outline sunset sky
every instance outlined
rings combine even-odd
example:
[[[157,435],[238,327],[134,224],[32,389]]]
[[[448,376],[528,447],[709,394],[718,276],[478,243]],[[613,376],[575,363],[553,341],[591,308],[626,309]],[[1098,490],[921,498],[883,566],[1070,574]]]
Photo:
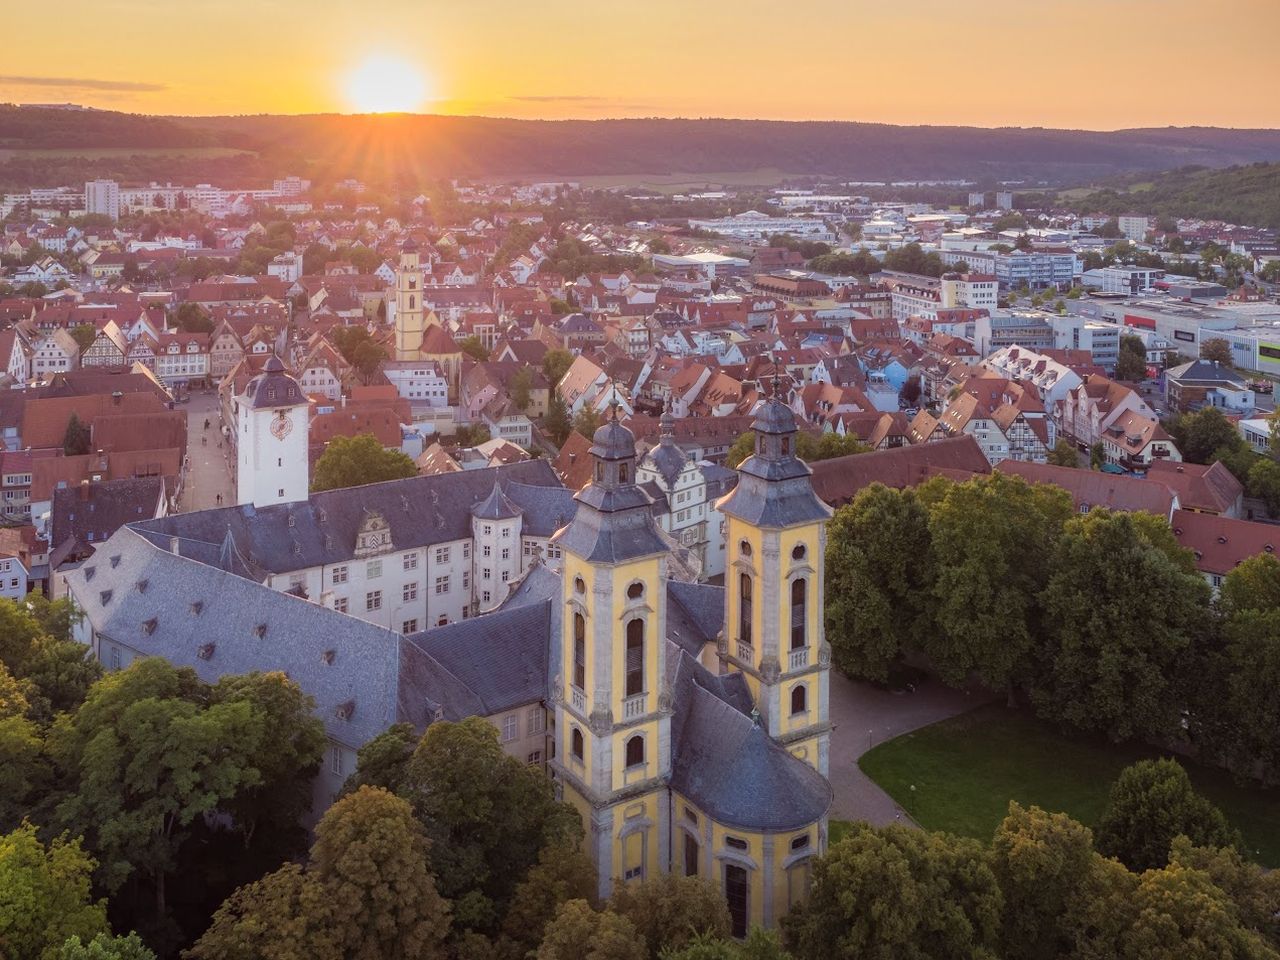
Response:
[[[0,102],[70,102],[135,112],[200,114],[348,112],[405,107],[423,112],[528,117],[712,116],[1093,128],[1205,124],[1242,127],[1280,127],[1280,60],[1273,42],[1280,23],[1280,0],[907,0],[900,2],[853,0],[732,0],[716,3],[664,0],[624,4],[607,0],[208,0],[58,0],[54,28],[48,5],[16,0],[4,10],[5,56],[0,62]],[[376,96],[377,77],[406,75],[408,92]]]

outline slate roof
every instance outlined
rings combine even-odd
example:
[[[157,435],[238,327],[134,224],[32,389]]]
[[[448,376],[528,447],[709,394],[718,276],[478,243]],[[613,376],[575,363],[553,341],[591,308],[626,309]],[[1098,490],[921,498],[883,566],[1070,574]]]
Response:
[[[667,597],[666,622],[667,638],[692,656],[698,657],[707,643],[714,643],[723,626],[725,591],[722,586],[692,583],[670,579],[667,583]]]
[[[395,722],[399,635],[385,629],[152,546],[134,530],[125,526],[99,548],[92,559],[65,574],[97,634],[147,655],[161,656],[177,666],[192,667],[204,681],[213,682],[225,674],[282,670],[315,700],[329,737],[356,748]],[[353,699],[356,705],[348,720],[339,718],[337,707]],[[333,651],[332,662],[326,662],[325,651]]]
[[[245,392],[247,405],[255,409],[297,406],[305,401],[301,388],[295,379],[285,372],[283,362],[273,353],[267,360],[263,368],[263,372],[249,382]]]
[[[667,653],[675,708],[671,724],[673,756],[671,786],[724,826],[756,831],[780,831],[804,828],[828,813],[833,797],[832,787],[818,772],[768,736],[764,727],[748,713],[752,700],[740,673],[715,677],[688,654],[673,645]]]
[[[558,517],[565,523],[575,514],[571,494],[560,485],[548,461],[539,459],[498,467],[429,476],[421,476],[312,494],[306,501],[257,508],[248,504],[176,515],[133,525],[136,530],[167,550],[170,537],[178,537],[180,553],[216,565],[209,552],[221,546],[228,533],[247,562],[264,573],[280,573],[351,560],[366,509],[378,512],[389,522],[393,550],[404,550],[471,538],[471,509],[491,493],[496,476],[501,475],[507,495],[524,510],[530,535],[549,536]]]
[[[107,480],[54,490],[52,494],[51,521],[51,543],[55,548],[68,540],[77,538],[87,543],[104,541],[124,524],[152,518],[160,504],[165,482],[158,477]]]
[[[509,519],[520,516],[522,512],[521,508],[512,502],[503,492],[496,475],[490,495],[471,509],[473,517],[480,519],[499,520]]]

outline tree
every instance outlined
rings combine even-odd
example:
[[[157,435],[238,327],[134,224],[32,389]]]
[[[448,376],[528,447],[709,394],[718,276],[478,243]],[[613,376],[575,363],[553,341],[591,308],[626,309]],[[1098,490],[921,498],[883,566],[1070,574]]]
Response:
[[[91,431],[89,425],[83,423],[74,411],[70,418],[64,435],[63,446],[64,456],[79,456],[87,454],[91,451]]]
[[[1263,501],[1269,514],[1273,517],[1280,516],[1280,462],[1269,458],[1257,458],[1249,469],[1247,477],[1247,488],[1250,495]]]
[[[106,933],[100,933],[87,942],[83,942],[79,936],[74,935],[64,943],[57,955],[57,960],[156,960],[155,955],[143,942],[136,932],[125,936],[112,936]]]
[[[574,358],[567,350],[557,349],[547,350],[542,360],[542,370],[550,386],[554,389],[572,364]]]
[[[991,864],[1004,898],[1001,956],[1006,960],[1046,960],[1071,957],[1090,927],[1090,911],[1095,901],[1123,882],[1123,867],[1105,860],[1095,851],[1090,830],[1064,814],[1050,814],[1037,807],[1025,808],[1011,801],[1008,814],[997,829],[993,838]]]
[[[540,852],[538,860],[516,887],[503,924],[503,936],[526,956],[535,951],[542,940],[547,926],[555,917],[562,906],[570,900],[593,901],[597,885],[596,869],[590,858],[578,847],[563,845],[548,845]]]
[[[1068,467],[1079,467],[1079,460],[1076,448],[1069,440],[1059,439],[1048,453],[1046,462],[1053,465]]]
[[[37,725],[26,716],[29,704],[19,684],[0,660],[0,830],[11,830],[30,814],[37,790],[47,780],[47,762],[42,756],[42,742]]]
[[[396,723],[358,750],[356,771],[343,785],[343,792],[351,792],[365,785],[381,788],[398,795],[403,792],[408,764],[418,744],[419,739],[412,725],[408,723]]]
[[[94,341],[97,335],[96,328],[91,324],[81,324],[70,329],[69,333],[75,341],[82,354]]]
[[[1217,452],[1245,445],[1244,441],[1234,426],[1217,407],[1207,406],[1196,412],[1181,415],[1174,421],[1172,433],[1183,456],[1189,462],[1201,464],[1212,463]]]
[[[374,381],[388,357],[387,349],[381,344],[370,339],[356,345],[352,351],[351,363],[363,383],[367,385]]]
[[[474,334],[463,339],[458,345],[463,353],[475,360],[483,362],[488,360],[489,356],[489,351],[484,346],[479,337]]]
[[[1015,686],[1028,679],[1037,628],[1039,596],[1048,575],[1048,559],[1072,508],[1069,495],[1059,488],[1025,483],[1020,477],[998,473],[951,487],[931,511],[930,528],[937,570],[933,593],[936,604],[936,629],[927,633],[925,650],[944,681],[961,683],[974,670],[989,687],[1007,690],[1011,699]]]
[[[417,474],[417,467],[412,459],[399,450],[386,450],[372,434],[361,434],[354,437],[335,437],[327,446],[315,465],[311,488],[314,493],[337,488],[351,487],[411,477]]]
[[[891,665],[906,653],[917,648],[932,623],[928,602],[933,574],[929,514],[912,489],[897,490],[874,484],[858,493],[852,503],[839,508],[829,526],[826,558],[827,584],[826,631],[836,666],[848,675],[880,681],[887,680]]]
[[[546,433],[557,446],[562,446],[573,428],[573,424],[568,414],[566,406],[559,394],[553,389],[550,395],[546,415],[543,420],[543,427]]]
[[[459,425],[455,432],[455,440],[460,447],[475,447],[487,442],[492,438],[487,426],[481,423]]]
[[[440,896],[428,865],[428,842],[407,801],[380,789],[364,787],[337,800],[317,826],[311,869],[330,906],[342,955],[355,960],[381,960],[385,958],[444,958],[444,942],[449,930],[449,906]]]
[[[857,821],[843,839],[816,861],[809,899],[783,917],[784,940],[799,960],[892,960],[933,960],[994,958],[1000,935],[1003,895],[977,841],[894,826],[878,828]]]
[[[61,947],[71,936],[89,940],[108,930],[104,902],[91,900],[91,875],[95,865],[93,859],[84,852],[78,839],[54,838],[47,847],[38,839],[34,825],[24,823],[14,831],[0,837],[0,944],[6,957],[36,960],[56,960]]]
[[[610,911],[595,912],[585,900],[571,900],[562,906],[556,917],[548,926],[543,940],[536,953],[536,960],[647,960],[648,955],[643,942],[631,921]]]
[[[1221,338],[1211,338],[1202,342],[1201,347],[1201,358],[1208,361],[1212,361],[1227,367],[1232,367],[1233,363],[1230,345],[1227,341]]]
[[[1034,250],[1034,244],[1031,237],[1025,233],[1021,233],[1016,239],[1014,243],[1014,248],[1019,251],[1030,252]]]
[[[264,721],[270,736],[255,759],[260,781],[243,789],[225,805],[248,847],[260,833],[275,843],[279,859],[305,849],[305,830],[299,825],[303,815],[311,810],[312,782],[318,772],[327,742],[322,721],[314,714],[315,701],[282,672],[257,673],[223,676],[211,690],[211,704],[247,703]]]
[[[1139,337],[1126,334],[1121,337],[1120,347],[1115,372],[1116,379],[1127,381],[1137,381],[1146,377],[1146,348],[1144,342]]]
[[[186,955],[193,960],[345,960],[338,944],[341,935],[334,914],[334,906],[324,887],[298,865],[290,863],[252,883],[239,887],[217,909],[208,928]]]
[[[458,723],[431,723],[407,766],[404,790],[431,841],[441,892],[455,904],[455,919],[461,929],[495,930],[513,896],[517,885],[547,846],[576,842],[581,836],[581,820],[575,809],[556,800],[552,783],[542,773],[507,755],[499,744],[496,728],[477,716]]]
[[[725,897],[715,884],[703,878],[661,873],[639,883],[617,885],[609,902],[609,909],[631,921],[646,946],[650,960],[658,960],[663,951],[680,949],[696,936],[727,937],[732,926]]]
[[[1163,759],[1138,761],[1122,770],[1111,790],[1107,806],[1099,819],[1096,835],[1097,848],[1106,856],[1113,856],[1136,871],[1159,869],[1168,863],[1172,841],[1179,835],[1186,836],[1195,846],[1239,847],[1240,835],[1230,827],[1221,811],[1194,790],[1184,768],[1175,759]]]
[[[1222,653],[1222,675],[1220,684],[1206,688],[1205,712],[1211,714],[1207,722],[1219,731],[1216,741],[1216,752],[1240,774],[1255,777],[1270,785],[1280,784],[1280,685],[1280,608],[1252,609],[1231,613],[1223,628],[1226,645]]]
[[[603,424],[603,419],[600,413],[588,406],[584,405],[573,418],[573,429],[589,439],[593,438],[595,433]]]
[[[511,398],[517,409],[523,412],[527,410],[531,401],[531,393],[533,385],[532,374],[529,367],[523,367],[512,376],[509,385]]]
[[[1259,866],[1244,859],[1235,848],[1196,847],[1185,835],[1173,839],[1170,857],[1170,866],[1190,868],[1206,873],[1214,884],[1230,898],[1244,927],[1262,935],[1275,947],[1280,947],[1280,872],[1265,871]]]
[[[834,276],[866,276],[878,272],[882,267],[880,261],[867,249],[860,249],[852,253],[831,253],[817,257],[809,262],[809,268],[814,271]]]
[[[173,321],[178,330],[190,333],[208,333],[213,331],[213,322],[208,313],[198,303],[187,301],[178,306],[173,315]]]
[[[1280,609],[1280,559],[1273,554],[1260,553],[1243,561],[1230,571],[1224,579],[1219,592],[1219,606],[1228,617],[1248,611],[1270,612]]]
[[[1208,625],[1209,587],[1196,570],[1193,557],[1176,543],[1166,523],[1152,515],[1113,513],[1099,508],[1067,522],[1049,562],[1051,574],[1040,599],[1044,609],[1043,638],[1037,658],[1042,667],[1032,696],[1041,713],[1084,731],[1103,733],[1116,740],[1134,737],[1159,737],[1175,733],[1180,719],[1180,667]]]
[[[659,236],[652,238],[648,241],[648,249],[650,254],[654,255],[669,254],[671,251],[670,243],[664,238]]]
[[[262,782],[255,762],[262,750],[266,732],[263,719],[245,702],[208,704],[208,690],[189,668],[178,669],[155,657],[134,661],[127,669],[106,675],[93,686],[85,702],[56,733],[51,745],[56,764],[76,786],[57,806],[57,824],[81,836],[99,861],[97,881],[112,894],[134,877],[149,880],[154,893],[156,919],[166,917],[165,880],[177,865],[178,853],[198,817],[215,812],[243,789]]]
[[[6,665],[20,685],[22,694],[28,704],[25,715],[39,724],[48,724],[57,712],[70,709],[82,702],[89,687],[103,672],[87,646],[70,639],[71,623],[79,616],[69,600],[50,601],[40,596],[32,595],[20,602],[0,598],[0,661]]]
[[[1091,470],[1101,470],[1102,466],[1106,464],[1106,457],[1105,448],[1101,441],[1097,441],[1090,446],[1089,454]]]
[[[726,455],[726,466],[735,469],[744,461],[754,454],[756,437],[754,431],[748,430],[740,435],[730,447]]]

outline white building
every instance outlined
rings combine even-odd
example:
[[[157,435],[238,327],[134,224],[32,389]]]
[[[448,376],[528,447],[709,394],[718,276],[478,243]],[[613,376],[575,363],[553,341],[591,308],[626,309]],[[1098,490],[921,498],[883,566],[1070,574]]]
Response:
[[[283,363],[274,354],[264,366],[263,373],[249,381],[243,394],[235,398],[232,406],[237,435],[237,503],[261,506],[306,500],[309,488],[309,404],[299,384],[285,372]]]
[[[389,360],[384,362],[382,371],[386,378],[396,389],[399,396],[409,400],[413,406],[422,405],[439,408],[448,407],[448,381],[434,361],[414,360]]]
[[[1143,242],[1151,228],[1150,220],[1147,216],[1133,215],[1124,215],[1117,218],[1119,230],[1124,237],[1133,242]]]
[[[100,179],[86,182],[84,191],[85,209],[86,214],[99,214],[108,216],[113,220],[119,220],[120,198],[119,184],[113,180]]]

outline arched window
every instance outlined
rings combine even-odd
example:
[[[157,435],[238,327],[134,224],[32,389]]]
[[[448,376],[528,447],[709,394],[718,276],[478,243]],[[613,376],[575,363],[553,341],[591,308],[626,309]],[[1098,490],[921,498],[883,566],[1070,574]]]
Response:
[[[574,638],[573,683],[578,689],[585,690],[585,665],[586,655],[585,632],[585,617],[580,613],[575,613],[573,622]]]
[[[625,763],[627,767],[633,767],[645,764],[645,749],[644,738],[639,735],[635,735],[627,740],[625,746]]]
[[[416,298],[412,293],[409,297],[409,310],[415,310]]]
[[[791,714],[793,716],[807,712],[807,687],[803,684],[799,684],[792,688],[790,700],[791,700]]]
[[[797,578],[792,582],[791,591],[791,639],[790,646],[793,650],[806,646],[807,581],[803,578]]]
[[[630,599],[638,599],[642,597],[644,593],[644,584],[640,580],[629,585],[627,589],[627,597]]]
[[[603,462],[596,462],[595,479],[598,481],[603,481],[604,477],[604,467]]]
[[[628,464],[624,462],[625,463],[620,464],[619,471],[619,483],[628,483]]]
[[[644,621],[640,618],[634,618],[627,623],[626,632],[625,671],[625,697],[638,696],[645,691],[644,664]]]
[[[584,739],[580,728],[574,727],[571,733],[571,750],[573,757],[580,761],[584,760]]]
[[[739,579],[739,627],[738,638],[741,643],[748,645],[752,644],[752,598],[753,582],[751,576],[746,573],[741,573]]]
[[[750,543],[745,539],[740,542],[739,549],[740,556],[744,558],[750,558],[752,554],[752,549]]]
[[[790,437],[783,437],[781,443],[781,451],[783,456],[789,456],[791,451],[791,441]]]

